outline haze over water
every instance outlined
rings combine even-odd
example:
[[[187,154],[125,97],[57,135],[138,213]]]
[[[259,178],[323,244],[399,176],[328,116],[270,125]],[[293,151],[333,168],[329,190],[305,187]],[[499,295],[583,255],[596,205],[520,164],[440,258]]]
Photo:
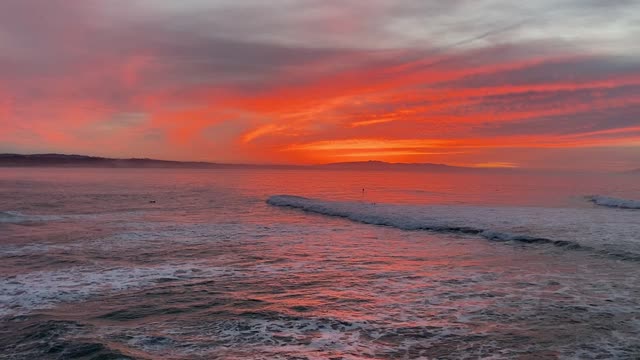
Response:
[[[603,204],[617,204],[610,199],[640,199],[640,182],[637,175],[582,175],[527,173],[457,173],[239,170],[111,169],[0,169],[0,359],[418,359],[473,359],[640,358],[640,210],[596,205],[591,196],[605,196]]]

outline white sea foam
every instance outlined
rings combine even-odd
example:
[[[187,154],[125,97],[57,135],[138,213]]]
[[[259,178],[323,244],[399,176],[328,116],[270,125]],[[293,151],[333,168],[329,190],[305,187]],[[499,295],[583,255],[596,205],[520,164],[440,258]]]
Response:
[[[58,220],[61,218],[59,216],[51,215],[30,215],[24,214],[20,212],[14,211],[0,211],[0,223],[14,223],[37,222],[42,222]]]
[[[588,198],[597,205],[609,207],[628,209],[640,209],[640,200],[623,199],[610,197],[599,195],[595,195]]]
[[[94,220],[128,220],[136,216],[144,214],[144,211],[121,211],[100,213],[88,214],[27,214],[17,211],[0,211],[0,223],[13,223],[17,224],[22,223],[38,223],[54,221]]]
[[[550,243],[562,246],[588,248],[614,255],[640,259],[640,223],[635,213],[616,213],[597,208],[591,209],[522,207],[490,207],[434,205],[424,206],[377,204],[361,202],[348,202],[326,201],[288,195],[277,195],[269,198],[267,202],[272,205],[290,207],[325,215],[347,218],[361,223],[390,226],[405,230],[424,230],[473,234],[492,240],[505,241],[518,241],[530,243]]]
[[[0,278],[0,316],[23,314],[35,309],[48,308],[58,303],[64,302],[79,301],[95,295],[122,291],[128,289],[149,286],[159,281],[174,280],[185,280],[197,278],[209,278],[216,276],[228,275],[233,273],[232,269],[214,267],[193,263],[185,264],[166,264],[153,266],[129,268],[122,267],[109,269],[89,267],[79,267],[50,271],[37,271],[4,278]]]

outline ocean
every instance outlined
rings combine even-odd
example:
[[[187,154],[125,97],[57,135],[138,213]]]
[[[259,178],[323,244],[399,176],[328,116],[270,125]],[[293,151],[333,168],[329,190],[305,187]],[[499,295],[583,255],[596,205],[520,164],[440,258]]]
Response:
[[[584,359],[640,359],[640,202],[640,177],[636,175],[546,174],[519,171],[509,172],[450,173],[244,169],[213,170],[0,168],[0,359]]]

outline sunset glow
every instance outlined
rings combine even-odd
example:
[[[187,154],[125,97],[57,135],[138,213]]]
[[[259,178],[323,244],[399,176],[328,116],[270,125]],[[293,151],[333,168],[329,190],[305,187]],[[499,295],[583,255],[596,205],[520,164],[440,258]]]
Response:
[[[114,157],[139,157],[245,163],[319,163],[367,160],[441,163],[487,167],[631,169],[640,164],[640,91],[639,2],[622,1],[598,2],[540,1],[527,5],[496,1],[426,2],[404,1],[200,1],[142,0],[126,1],[70,0],[8,1],[0,3],[0,152],[38,153],[45,152],[78,153]]]

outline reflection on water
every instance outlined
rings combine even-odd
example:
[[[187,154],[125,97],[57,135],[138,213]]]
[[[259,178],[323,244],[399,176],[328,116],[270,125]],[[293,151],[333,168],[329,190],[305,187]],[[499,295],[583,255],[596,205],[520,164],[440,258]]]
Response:
[[[640,264],[546,245],[489,242],[474,235],[411,231],[351,222],[344,219],[270,206],[264,202],[272,194],[287,193],[319,198],[386,203],[469,205],[495,208],[532,206],[581,211],[594,206],[582,196],[601,193],[630,198],[639,185],[625,177],[595,177],[576,185],[563,176],[517,175],[502,177],[483,175],[392,174],[304,171],[42,170],[0,171],[1,210],[32,217],[0,223],[0,354],[9,358],[279,359],[520,358],[638,358],[639,352]]]

